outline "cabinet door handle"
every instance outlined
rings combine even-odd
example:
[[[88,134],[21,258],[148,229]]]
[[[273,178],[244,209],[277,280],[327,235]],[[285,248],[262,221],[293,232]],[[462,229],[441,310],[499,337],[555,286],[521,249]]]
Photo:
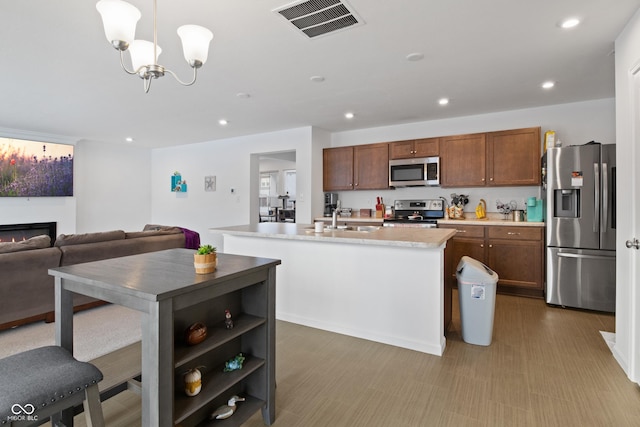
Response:
[[[492,176],[490,179],[490,181],[493,181],[494,180]]]
[[[485,182],[485,178],[482,178],[481,181],[484,182]]]
[[[518,232],[507,232],[507,235],[520,235],[520,233]]]
[[[492,248],[494,246],[491,244],[490,243],[489,248]]]
[[[484,248],[484,244],[481,244],[480,247],[483,248]]]
[[[456,229],[456,233],[464,233],[468,232],[466,230],[462,230]]]

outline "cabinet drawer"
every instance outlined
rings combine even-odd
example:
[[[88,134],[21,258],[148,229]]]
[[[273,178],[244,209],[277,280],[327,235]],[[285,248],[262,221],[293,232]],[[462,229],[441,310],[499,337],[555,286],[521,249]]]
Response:
[[[485,234],[484,233],[484,226],[462,225],[445,225],[439,225],[439,228],[456,229],[456,235],[453,237],[478,238],[484,238]]]
[[[534,240],[538,241],[543,239],[543,227],[529,227],[507,226],[488,226],[488,237],[491,239],[500,239],[523,240]]]

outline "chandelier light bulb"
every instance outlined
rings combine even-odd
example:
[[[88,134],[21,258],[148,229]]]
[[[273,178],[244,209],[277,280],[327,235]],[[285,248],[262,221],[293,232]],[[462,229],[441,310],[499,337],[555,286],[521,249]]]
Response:
[[[184,58],[190,66],[197,68],[206,63],[208,56],[209,45],[213,37],[213,33],[206,28],[196,25],[183,25],[177,29],[177,33],[181,39],[182,43]]]
[[[146,67],[152,65],[157,64],[157,57],[154,59],[154,45],[152,42],[144,40],[134,40],[131,44],[129,50],[130,52],[132,65],[135,72],[139,71],[141,67]],[[157,46],[157,54],[158,58],[162,50],[160,47],[161,46]]]
[[[126,2],[119,0],[101,0],[95,5],[102,18],[105,35],[108,41],[114,45],[117,49],[126,50],[129,44],[133,42],[137,23],[141,16],[140,11],[134,6]]]

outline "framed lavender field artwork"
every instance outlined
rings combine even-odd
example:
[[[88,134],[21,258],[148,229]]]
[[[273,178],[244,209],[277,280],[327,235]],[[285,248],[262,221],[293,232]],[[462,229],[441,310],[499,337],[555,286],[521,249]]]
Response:
[[[74,146],[70,145],[5,138],[0,138],[0,197],[56,197],[73,196],[73,158]]]

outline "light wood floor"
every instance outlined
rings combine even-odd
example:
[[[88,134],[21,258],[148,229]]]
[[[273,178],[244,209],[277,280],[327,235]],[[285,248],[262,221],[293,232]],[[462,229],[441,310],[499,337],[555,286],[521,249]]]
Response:
[[[327,427],[492,426],[640,426],[640,388],[629,381],[612,356],[599,331],[614,331],[614,319],[612,315],[549,307],[541,300],[497,295],[493,343],[487,347],[468,345],[461,340],[457,296],[454,292],[454,321],[447,338],[447,346],[443,358],[282,322],[277,322],[277,398],[275,427]],[[126,391],[104,403],[107,427],[140,427],[140,399]],[[243,426],[256,427],[264,425],[259,413]],[[75,424],[84,427],[84,419]]]

